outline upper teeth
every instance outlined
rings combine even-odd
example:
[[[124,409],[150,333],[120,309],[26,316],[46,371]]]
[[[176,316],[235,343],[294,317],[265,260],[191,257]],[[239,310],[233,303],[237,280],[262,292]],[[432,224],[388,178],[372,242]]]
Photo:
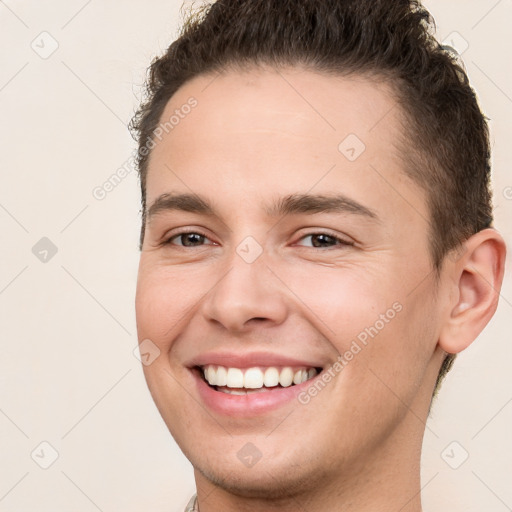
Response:
[[[241,388],[256,389],[264,387],[273,387],[279,384],[285,388],[293,384],[299,384],[315,376],[317,372],[315,368],[302,368],[294,369],[291,367],[285,367],[281,368],[271,367],[266,368],[254,367],[243,370],[238,368],[228,368],[221,366],[207,365],[202,368],[206,381],[213,386],[226,386],[230,388]]]

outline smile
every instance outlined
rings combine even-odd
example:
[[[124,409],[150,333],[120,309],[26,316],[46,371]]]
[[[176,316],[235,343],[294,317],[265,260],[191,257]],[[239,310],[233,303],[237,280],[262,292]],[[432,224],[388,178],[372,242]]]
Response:
[[[205,381],[217,391],[233,395],[243,395],[261,392],[267,392],[275,389],[284,388],[301,384],[315,377],[321,369],[310,367],[304,367],[294,368],[289,366],[283,367],[254,367],[243,369],[210,364],[200,367]]]
[[[219,416],[235,418],[255,418],[270,414],[284,407],[303,406],[297,397],[318,379],[322,378],[325,368],[330,367],[331,361],[320,354],[312,354],[307,358],[295,358],[283,353],[260,351],[233,352],[225,350],[219,351],[203,352],[185,362],[193,382],[198,403],[206,410]]]

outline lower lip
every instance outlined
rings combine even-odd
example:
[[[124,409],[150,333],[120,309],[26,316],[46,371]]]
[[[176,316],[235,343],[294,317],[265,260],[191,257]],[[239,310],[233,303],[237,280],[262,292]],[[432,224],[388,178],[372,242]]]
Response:
[[[311,384],[319,375],[311,379],[300,384],[282,388],[273,389],[268,391],[251,393],[244,395],[234,395],[218,391],[208,385],[201,376],[198,369],[191,369],[196,382],[198,391],[201,398],[206,407],[217,413],[224,415],[244,417],[264,414],[274,410],[295,399],[300,406],[297,395],[311,385]]]

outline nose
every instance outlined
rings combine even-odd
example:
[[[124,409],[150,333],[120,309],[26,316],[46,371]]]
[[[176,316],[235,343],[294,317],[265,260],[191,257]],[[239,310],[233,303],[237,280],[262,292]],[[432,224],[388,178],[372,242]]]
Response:
[[[255,261],[248,263],[236,253],[229,259],[229,265],[226,271],[205,298],[203,305],[203,312],[207,320],[222,326],[227,330],[233,332],[244,332],[259,323],[271,326],[281,324],[285,319],[287,314],[286,295],[283,283],[279,281],[267,265],[264,253]]]

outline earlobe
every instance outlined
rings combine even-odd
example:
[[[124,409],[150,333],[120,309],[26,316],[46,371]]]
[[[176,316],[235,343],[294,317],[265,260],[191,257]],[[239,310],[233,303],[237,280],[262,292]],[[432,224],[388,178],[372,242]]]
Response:
[[[459,353],[470,345],[477,337],[487,324],[496,310],[503,279],[506,248],[503,238],[496,230],[490,228],[481,231],[469,238],[465,243],[466,250],[450,269],[456,289],[453,294],[455,303],[449,304],[450,311],[440,333],[439,344],[442,349],[450,354]]]

